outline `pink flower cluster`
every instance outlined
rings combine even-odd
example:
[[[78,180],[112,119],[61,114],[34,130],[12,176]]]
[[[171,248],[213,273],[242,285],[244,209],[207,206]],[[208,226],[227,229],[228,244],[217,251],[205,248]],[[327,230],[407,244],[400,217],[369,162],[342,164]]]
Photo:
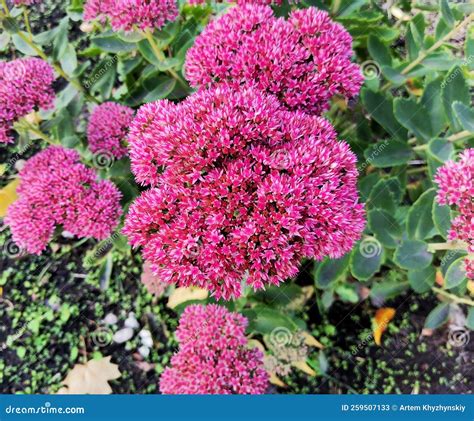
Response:
[[[20,198],[8,207],[5,223],[10,226],[14,242],[31,253],[40,254],[46,247],[53,235],[56,226],[60,226],[65,230],[79,237],[91,237],[102,239],[108,237],[116,226],[121,212],[120,202],[121,195],[115,184],[105,180],[97,181],[95,172],[79,161],[79,155],[76,151],[57,146],[53,146],[42,151],[28,160],[20,173],[20,182],[17,192]]]
[[[296,275],[302,258],[339,257],[351,249],[364,227],[363,204],[358,204],[356,158],[345,142],[339,142],[331,125],[322,118],[284,109],[276,98],[253,88],[235,90],[229,86],[220,85],[214,88],[197,92],[179,104],[163,101],[147,104],[140,109],[130,128],[129,140],[132,169],[138,182],[151,187],[130,208],[124,230],[133,246],[143,246],[143,257],[152,263],[151,268],[162,281],[183,286],[195,285],[211,291],[218,298],[228,299],[240,296],[242,280],[255,289],[263,289],[265,284],[278,284]]]
[[[9,143],[13,141],[10,133],[13,123],[19,118],[31,112],[37,108],[48,108],[52,107],[54,99],[54,92],[52,88],[52,84],[55,78],[53,68],[46,62],[37,58],[23,58],[6,62],[0,61],[0,143]]]
[[[128,131],[128,127],[133,119],[134,111],[129,107],[112,102],[105,102],[94,109],[90,117],[87,130],[87,134],[90,150],[94,153],[101,153],[105,152],[119,159],[127,154],[127,149],[124,144]]]
[[[288,20],[274,17],[271,7],[248,4],[241,7],[235,7],[209,24],[188,51],[185,66],[186,77],[193,86],[205,86],[222,81],[236,88],[245,85],[253,84],[263,91],[276,96],[289,110],[300,110],[313,114],[319,114],[328,108],[328,101],[336,94],[352,97],[358,94],[363,78],[358,65],[351,63],[352,49],[352,38],[343,26],[332,21],[327,12],[312,7],[291,12]]]
[[[236,3],[239,5],[249,4],[268,5],[274,4],[277,5],[281,5],[283,2],[283,0],[236,0]],[[208,0],[188,0],[189,4],[203,4],[208,2]],[[298,0],[290,0],[289,3],[297,3],[300,1]],[[233,0],[226,0],[230,3],[232,3],[235,1]],[[221,2],[221,0],[216,0],[217,3]]]
[[[178,353],[171,358],[171,367],[166,368],[160,379],[160,391],[165,394],[264,394],[268,386],[268,376],[263,366],[263,355],[259,349],[249,349],[245,333],[248,321],[244,316],[229,311],[224,307],[216,305],[191,305],[186,308],[181,316],[176,335],[180,345]]]
[[[474,253],[474,148],[465,150],[461,153],[457,162],[453,161],[448,161],[445,165],[438,169],[435,180],[439,187],[437,199],[440,204],[454,206],[459,214],[454,218],[448,235],[451,240],[457,239],[467,243],[469,253]],[[469,278],[474,279],[474,262],[472,256],[466,259],[466,270]]]
[[[107,18],[115,31],[121,30],[130,31],[138,28],[142,30],[149,29],[160,29],[169,21],[174,21],[178,15],[178,10],[175,0],[149,0],[145,1],[141,0],[87,0],[84,9],[84,20],[92,20],[98,18],[104,22]]]
[[[23,5],[27,5],[27,6],[39,3],[43,0],[13,0],[13,2],[16,6]]]

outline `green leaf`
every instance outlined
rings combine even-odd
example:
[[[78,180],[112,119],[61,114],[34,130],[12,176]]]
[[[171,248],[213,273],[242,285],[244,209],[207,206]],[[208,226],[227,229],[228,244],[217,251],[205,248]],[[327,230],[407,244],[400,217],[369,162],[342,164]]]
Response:
[[[423,13],[420,12],[410,21],[406,35],[406,41],[409,59],[414,61],[418,56],[423,47],[423,41],[425,29],[425,22]]]
[[[442,17],[447,25],[449,26],[447,27],[453,28],[455,23],[455,20],[452,12],[450,8],[447,0],[440,0],[440,9]]]
[[[1,33],[0,36],[0,51],[5,51],[7,48],[11,38],[9,33],[5,31],[6,32]]]
[[[474,134],[474,110],[463,103],[459,101],[455,101],[452,105],[453,113],[454,113],[463,129],[468,131]]]
[[[368,39],[368,43],[367,45],[369,53],[374,60],[376,61],[379,66],[392,66],[392,60],[391,56],[390,51],[386,45],[380,40],[380,38],[374,35],[370,35]]]
[[[337,286],[335,290],[336,293],[342,301],[353,303],[357,303],[359,301],[359,297],[356,291],[354,286],[346,284],[342,284],[342,285]]]
[[[402,229],[399,224],[392,215],[385,211],[379,209],[375,209],[368,212],[368,224],[371,231],[380,242],[387,248],[395,248],[402,237]]]
[[[434,225],[439,233],[443,238],[447,239],[447,234],[451,226],[451,211],[448,205],[439,205],[436,200],[434,200],[432,210],[432,217]]]
[[[24,40],[19,34],[20,33],[16,33],[12,35],[12,41],[16,49],[22,53],[29,56],[36,56],[38,55],[34,48],[32,47],[26,42]],[[21,32],[24,37],[28,38],[28,34],[24,33],[26,32]]]
[[[391,167],[406,164],[413,154],[411,148],[404,142],[394,139],[388,141],[386,140],[370,146],[363,152],[367,162],[376,167],[383,168]]]
[[[474,307],[470,307],[468,311],[468,314],[466,320],[466,328],[467,326],[470,330],[474,330]]]
[[[391,187],[388,181],[384,179],[380,179],[377,183],[373,188],[369,196],[367,203],[367,208],[371,209],[374,208],[383,209],[393,214],[396,208],[396,205],[393,194],[391,192]]]
[[[176,79],[169,77],[171,78],[166,78],[151,91],[145,96],[145,102],[150,102],[166,98],[173,90],[176,84]]]
[[[136,45],[132,43],[124,41],[116,35],[107,35],[103,36],[99,36],[92,39],[92,43],[98,47],[102,50],[108,52],[116,53],[123,52],[128,52],[132,51],[136,49]]]
[[[403,292],[408,288],[408,282],[403,282],[387,280],[389,281],[382,281],[384,282],[375,283],[371,289],[370,294],[372,298],[377,304],[381,304],[385,301],[389,299],[393,298],[399,295]]]
[[[396,249],[393,259],[395,263],[403,269],[414,270],[420,270],[430,265],[434,256],[428,252],[428,246],[425,242],[418,240],[404,240]]]
[[[433,188],[424,192],[411,207],[408,213],[407,224],[407,231],[409,238],[414,239],[422,240],[433,237],[437,232],[433,223],[432,214],[433,203],[437,192]]]
[[[156,57],[154,53],[152,48],[147,40],[146,39],[141,41],[136,45],[138,45],[138,49],[142,55],[147,61],[156,66],[160,65],[160,62]]]
[[[442,102],[440,101],[441,95],[441,87],[442,81],[440,77],[427,84],[424,90],[420,101],[427,110],[432,130],[434,136],[437,136],[444,129],[447,124],[447,119]]]
[[[15,19],[11,17],[4,17],[1,21],[3,27],[7,33],[11,34],[15,34],[19,32],[20,30],[18,25]]]
[[[455,287],[459,285],[466,280],[466,273],[464,261],[465,261],[465,257],[461,257],[456,260],[450,264],[445,274],[444,281],[445,279],[444,286],[447,290]]]
[[[462,130],[462,128],[453,110],[452,105],[456,100],[468,106],[470,105],[470,99],[469,88],[463,74],[462,69],[458,66],[454,66],[446,76],[442,83],[442,100],[445,112],[451,125],[451,131],[456,132]]]
[[[351,274],[358,280],[363,281],[370,279],[375,274],[379,271],[384,257],[384,251],[380,242],[373,238],[365,238],[356,245],[351,254],[350,265]]]
[[[319,288],[324,289],[328,288],[336,281],[344,275],[348,267],[350,259],[350,254],[347,254],[341,258],[337,259],[331,259],[327,258],[319,265],[314,273],[315,284]]]
[[[304,293],[301,287],[291,282],[286,282],[278,286],[273,285],[268,287],[264,290],[260,290],[252,295],[257,301],[263,302],[274,307],[285,307],[295,302],[304,297]]]
[[[408,270],[408,279],[411,287],[415,292],[419,293],[423,293],[428,292],[435,283],[436,271],[433,266],[429,266],[425,268],[418,270]]]
[[[60,60],[60,63],[62,68],[67,75],[72,76],[77,67],[77,58],[76,54],[75,49],[72,44],[68,44],[65,51]]]
[[[428,113],[423,104],[417,103],[412,99],[396,98],[394,102],[394,114],[400,124],[409,130],[418,138],[427,142],[432,136],[433,131],[432,131],[429,120],[426,117]]]
[[[407,136],[407,131],[403,126],[399,124],[394,115],[393,108],[393,99],[390,95],[386,96],[383,94],[374,92],[365,88],[362,90],[361,97],[364,105],[371,116],[373,118],[393,137],[402,141],[406,140]]]
[[[442,303],[438,305],[430,312],[425,321],[424,327],[430,329],[435,329],[443,324],[448,320],[449,312],[449,303]]]
[[[251,309],[245,309],[242,311],[243,315],[249,319],[249,325],[247,329],[250,332],[254,332],[262,334],[270,334],[278,329],[286,329],[292,332],[296,331],[298,327],[292,319],[286,315],[272,308],[264,306],[257,306]]]
[[[430,175],[433,178],[436,173],[437,169],[441,166],[448,160],[452,158],[454,154],[454,148],[453,143],[445,139],[439,138],[434,138],[429,142],[428,147],[427,153],[428,163]]]
[[[53,41],[53,59],[58,62],[62,57],[66,51],[68,44],[68,18],[64,18],[61,22],[57,33]]]

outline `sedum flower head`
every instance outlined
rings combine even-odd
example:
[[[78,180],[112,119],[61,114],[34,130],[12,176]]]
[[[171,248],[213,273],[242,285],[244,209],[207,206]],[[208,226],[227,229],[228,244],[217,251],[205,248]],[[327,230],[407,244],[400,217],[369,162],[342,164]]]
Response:
[[[179,344],[179,351],[171,358],[171,367],[166,368],[160,379],[160,391],[164,394],[260,394],[264,393],[268,385],[268,376],[263,366],[263,355],[261,351],[255,348],[249,350],[245,334],[245,330],[248,323],[247,319],[242,315],[228,311],[225,307],[211,304],[206,306],[198,305],[187,306],[181,317],[176,334]]]
[[[188,51],[185,66],[186,76],[192,86],[209,85],[219,81],[224,81],[235,87],[252,84],[266,92],[275,95],[289,110],[301,110],[313,114],[319,114],[328,108],[328,101],[336,94],[351,98],[358,94],[363,78],[358,66],[350,61],[352,54],[350,34],[341,25],[332,21],[327,12],[312,7],[291,12],[288,20],[274,17],[271,7],[248,4],[241,7],[232,7],[228,13],[216,19],[209,24]]]
[[[13,3],[17,6],[25,5],[27,6],[40,3],[43,0],[13,0]]]
[[[53,68],[46,62],[38,58],[23,58],[6,62],[0,61],[0,143],[9,143],[13,141],[10,132],[15,121],[38,108],[51,108],[54,100],[54,92],[52,88],[52,84],[55,78]]]
[[[351,249],[364,227],[363,205],[358,203],[356,159],[345,142],[339,142],[331,125],[324,119],[299,112],[290,112],[282,108],[277,99],[250,88],[239,91],[227,86],[219,86],[210,90],[197,92],[178,105],[165,100],[143,106],[132,123],[129,138],[132,169],[138,182],[149,187],[130,208],[124,231],[133,246],[143,246],[143,255],[159,278],[166,283],[204,288],[225,299],[240,296],[242,281],[256,289],[263,289],[266,283],[276,285],[297,274],[301,258],[339,257]]]
[[[87,0],[84,10],[84,20],[92,20],[98,18],[103,21],[108,19],[113,29],[116,31],[120,30],[131,31],[137,28],[142,30],[149,29],[160,29],[169,21],[174,21],[178,14],[178,10],[175,0]]]
[[[128,128],[133,118],[134,112],[132,108],[112,102],[105,102],[94,109],[89,119],[87,130],[87,134],[90,150],[94,153],[101,153],[105,152],[119,159],[127,154],[127,147],[123,144],[128,132]]]
[[[52,146],[42,151],[27,161],[20,173],[20,183],[17,191],[19,198],[8,209],[5,221],[11,228],[13,239],[20,247],[26,249],[29,253],[40,254],[50,241],[57,226],[79,237],[92,237],[100,240],[108,237],[116,226],[121,213],[120,202],[121,194],[114,184],[106,180],[97,181],[95,172],[79,161],[79,155],[76,151],[57,146]]]
[[[458,213],[451,223],[451,228],[448,234],[450,240],[456,239],[467,243],[469,253],[474,253],[474,148],[465,150],[461,153],[457,162],[452,160],[447,162],[443,166],[439,168],[435,177],[435,181],[439,186],[437,198],[439,204],[452,206],[456,209]],[[474,279],[474,264],[471,256],[466,259],[466,271],[469,278]]]

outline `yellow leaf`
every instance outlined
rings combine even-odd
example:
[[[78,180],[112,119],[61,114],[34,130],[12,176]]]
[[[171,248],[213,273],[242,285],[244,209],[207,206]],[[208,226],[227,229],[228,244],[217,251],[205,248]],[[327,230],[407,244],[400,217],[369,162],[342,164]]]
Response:
[[[5,217],[6,215],[8,206],[14,202],[17,198],[16,190],[19,183],[19,179],[12,180],[10,183],[0,190],[0,217]]]
[[[283,388],[286,388],[287,386],[277,375],[273,373],[269,373],[270,377],[269,378],[270,383]]]
[[[474,281],[472,280],[468,280],[467,286],[468,292],[469,290],[470,295],[474,295]]]
[[[90,360],[85,364],[76,364],[63,381],[64,387],[59,390],[57,394],[112,394],[112,389],[107,381],[119,378],[121,375],[117,365],[110,362],[111,357],[109,356],[98,360]]]
[[[442,287],[444,284],[444,278],[441,272],[442,271],[437,270],[436,273],[435,280],[436,284],[437,284]]]
[[[316,338],[307,332],[305,332],[303,331],[302,333],[305,339],[305,344],[309,346],[313,346],[320,349],[324,349],[324,345],[319,342]]]
[[[262,353],[265,353],[265,348],[263,344],[259,341],[255,339],[249,339],[248,342],[248,347],[251,348],[255,348],[259,349]]]
[[[208,291],[197,287],[179,287],[174,290],[169,297],[167,305],[168,307],[173,309],[179,305],[187,301],[196,300],[205,300],[208,296]]]
[[[305,362],[307,361],[295,361],[297,362],[292,362],[292,365],[297,368],[309,375],[311,376],[315,376],[318,374]]]
[[[389,308],[381,308],[377,310],[375,315],[373,327],[373,334],[375,343],[380,346],[381,344],[381,339],[383,332],[387,329],[388,323],[392,320],[395,315],[396,309],[387,307]]]

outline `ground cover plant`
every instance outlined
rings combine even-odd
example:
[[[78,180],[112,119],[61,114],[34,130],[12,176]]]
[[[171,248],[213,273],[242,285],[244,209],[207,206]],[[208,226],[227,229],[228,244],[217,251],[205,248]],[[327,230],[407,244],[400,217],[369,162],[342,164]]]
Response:
[[[0,264],[0,390],[5,393],[163,393],[167,394],[358,393],[469,393],[473,379],[474,279],[474,112],[471,105],[474,80],[474,7],[467,3],[446,1],[304,0],[297,1],[95,0],[2,0],[0,11],[0,206],[2,253]]]

